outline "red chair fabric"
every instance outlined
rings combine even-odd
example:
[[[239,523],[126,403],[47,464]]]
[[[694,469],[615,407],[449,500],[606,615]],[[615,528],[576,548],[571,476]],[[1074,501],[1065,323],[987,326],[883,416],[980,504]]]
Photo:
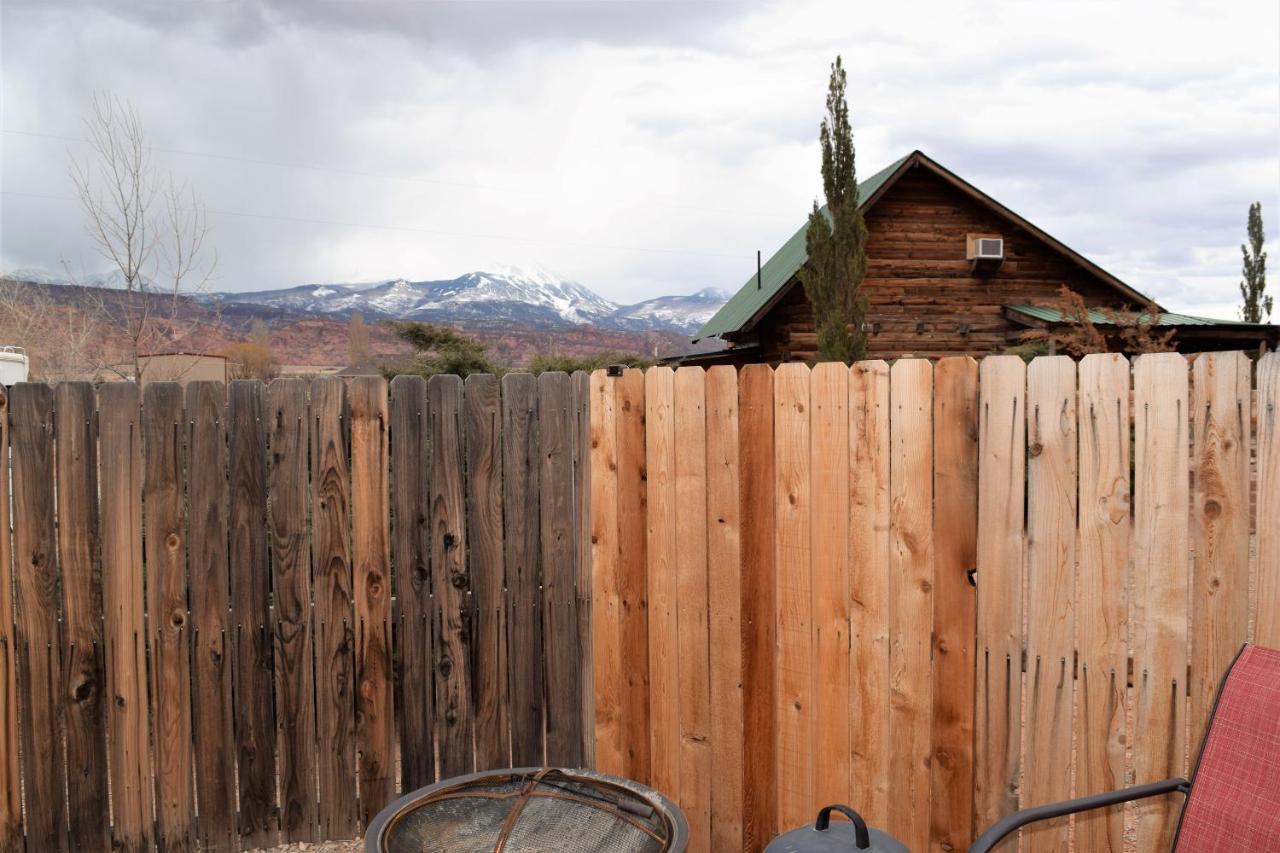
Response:
[[[1238,657],[1222,687],[1181,820],[1175,847],[1176,853],[1273,853],[1280,850],[1280,650],[1247,645]]]

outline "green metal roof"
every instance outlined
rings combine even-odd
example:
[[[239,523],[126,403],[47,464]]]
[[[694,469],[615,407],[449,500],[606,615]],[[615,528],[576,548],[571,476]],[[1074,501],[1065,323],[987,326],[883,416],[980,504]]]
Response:
[[[1209,318],[1170,312],[1160,312],[1158,321],[1155,325],[1163,327],[1208,326],[1236,326],[1246,328],[1269,328],[1268,324],[1254,324],[1241,321]],[[1062,312],[1057,309],[1027,304],[1015,304],[1004,306],[1008,309],[1038,320],[1051,323],[1067,322]],[[1094,309],[1089,309],[1089,321],[1096,325],[1112,325],[1114,321],[1110,314]]]
[[[757,315],[800,269],[807,260],[806,238],[808,223],[807,216],[805,223],[761,266],[759,282],[754,274],[694,336],[694,341],[739,330]],[[858,187],[860,207],[865,207],[867,202],[912,154],[907,154],[860,183]],[[823,205],[822,211],[827,214],[827,208]]]

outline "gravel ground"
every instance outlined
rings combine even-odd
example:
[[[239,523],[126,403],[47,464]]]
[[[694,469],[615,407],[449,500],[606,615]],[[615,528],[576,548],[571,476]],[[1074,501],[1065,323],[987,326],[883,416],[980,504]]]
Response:
[[[360,853],[362,849],[362,840],[357,839],[346,841],[332,841],[312,843],[292,843],[270,848],[262,848],[256,853]]]

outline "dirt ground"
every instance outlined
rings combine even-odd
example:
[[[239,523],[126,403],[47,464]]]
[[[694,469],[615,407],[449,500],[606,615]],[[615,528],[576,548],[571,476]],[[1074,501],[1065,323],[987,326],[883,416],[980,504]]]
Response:
[[[262,848],[255,853],[361,853],[363,841],[359,839],[344,841],[332,841],[312,843],[292,843],[270,848]]]

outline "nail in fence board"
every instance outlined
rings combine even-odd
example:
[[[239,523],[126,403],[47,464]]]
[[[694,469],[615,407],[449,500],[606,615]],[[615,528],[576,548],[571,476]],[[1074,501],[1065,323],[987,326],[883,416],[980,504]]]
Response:
[[[12,543],[10,527],[10,415],[8,390],[0,385],[0,852],[18,853],[24,849],[19,758],[18,697],[15,663],[15,628],[13,620],[13,582]]]
[[[70,836],[89,849],[106,849],[109,845],[109,828],[101,816],[107,813],[107,770],[106,759],[101,575],[97,561],[99,536],[97,494],[97,412],[91,383],[61,383],[54,392],[54,415],[56,426],[56,469],[49,481],[57,481],[58,553],[62,579],[63,613],[62,642],[62,689],[65,706],[67,783]]]
[[[1134,650],[1135,724],[1142,748],[1134,751],[1136,785],[1185,774],[1186,717],[1188,540],[1189,489],[1188,480],[1188,369],[1185,357],[1175,353],[1140,355],[1134,362],[1135,475],[1133,646]],[[1171,846],[1179,809],[1170,798],[1153,798],[1138,804],[1137,846],[1141,849],[1163,849]]]
[[[961,850],[973,839],[973,778],[974,640],[976,629],[976,595],[968,574],[976,564],[978,448],[978,363],[970,357],[943,358],[935,364],[934,413],[934,521],[935,601],[934,618],[930,844],[935,849]],[[860,466],[850,477],[861,475]]]
[[[230,491],[229,529],[231,606],[234,617],[230,626],[235,694],[234,725],[239,788],[239,835],[245,848],[274,845],[277,831],[275,736],[272,672],[272,635],[269,607],[271,589],[267,544],[267,443],[262,404],[263,386],[255,380],[236,380],[228,388],[227,412]],[[302,429],[301,419],[294,429]]]
[[[984,359],[980,367],[979,400],[979,467],[977,561],[977,611],[975,741],[975,826],[986,827],[1017,809],[1020,756],[1021,673],[1026,435],[1026,365],[1018,356],[997,356]]]
[[[890,504],[890,381],[888,363],[875,360],[854,363],[849,376],[849,458],[852,468],[849,481],[850,627],[851,651],[848,665],[851,688],[849,718],[860,722],[851,728],[851,775],[869,824],[887,826],[889,794],[892,784],[888,771],[889,741],[889,583],[890,541],[888,519]]]
[[[188,449],[190,470],[197,473],[188,481],[189,526],[189,572],[194,581],[189,587],[193,625],[193,720],[199,837],[204,848],[214,850],[235,850],[235,789],[227,781],[235,777],[231,684],[231,638],[228,620],[229,570],[227,544],[228,500],[226,472],[226,436],[223,415],[225,392],[222,383],[197,381],[186,386],[186,412],[189,426]]]
[[[1129,558],[1132,537],[1130,471],[1129,361],[1119,354],[1093,354],[1079,362],[1079,522],[1076,626],[1078,643],[1076,794],[1098,794],[1125,786]],[[1077,815],[1075,825],[1077,849],[1120,852],[1124,849],[1124,807],[1118,807]]]
[[[398,376],[391,381],[390,392],[393,537],[393,561],[397,583],[394,618],[396,628],[399,671],[396,704],[399,728],[402,789],[407,792],[429,784],[435,780],[432,734],[433,706],[430,549],[428,516],[429,450],[427,424],[426,379],[416,376]]]
[[[12,443],[22,451],[14,453],[12,495],[14,518],[13,543],[16,589],[17,676],[22,698],[22,752],[25,783],[28,844],[35,848],[51,850],[65,848],[67,816],[63,772],[64,751],[61,724],[63,710],[58,625],[60,610],[53,479],[50,475],[54,468],[53,395],[49,386],[23,383],[11,387]]]
[[[648,698],[650,671],[647,655],[648,591],[645,573],[647,541],[645,514],[647,501],[644,422],[645,394],[643,371],[627,368],[621,376],[610,380],[615,384],[616,432],[618,490],[619,614],[620,647],[623,655],[621,678],[621,731],[625,746],[623,775],[638,780],[647,780],[651,774]],[[544,469],[544,505],[547,500]],[[544,561],[544,575],[549,572],[549,565]]]
[[[144,852],[153,846],[152,769],[148,747],[148,726],[143,595],[142,504],[143,443],[141,434],[138,387],[133,383],[105,383],[99,390],[100,511],[108,697],[108,762],[113,804],[113,849]]]
[[[488,374],[474,374],[465,380],[463,426],[466,463],[466,506],[469,571],[472,587],[471,622],[473,639],[470,665],[474,699],[476,762],[478,768],[504,767],[510,763],[510,727],[507,703],[507,666],[502,477],[501,398],[499,378]]]
[[[1255,642],[1273,647],[1280,647],[1280,525],[1264,523],[1280,516],[1280,353],[1273,352],[1262,357],[1257,366],[1257,496],[1257,592]]]
[[[439,375],[428,380],[428,395],[433,443],[430,510],[431,526],[431,558],[436,614],[435,659],[436,733],[442,779],[474,770],[472,709],[473,703],[469,668],[471,635],[468,615],[470,583],[466,553],[461,425],[463,385],[459,377]]]
[[[315,718],[311,603],[312,593],[307,522],[308,490],[308,417],[307,384],[301,379],[277,379],[266,389],[265,416],[271,465],[269,469],[271,578],[275,605],[270,627],[273,657],[280,802],[279,825],[285,842],[311,841],[315,838],[317,819],[316,788],[317,756],[328,751],[325,743],[317,750]],[[233,407],[237,388],[233,386]]]
[[[358,834],[356,795],[354,635],[352,593],[352,557],[346,395],[343,380],[334,376],[312,381],[310,411],[312,554],[314,597],[316,727],[319,801],[326,806],[320,814],[320,837],[326,839],[348,838]]]
[[[355,623],[356,627],[356,717],[361,821],[364,826],[393,798],[395,786],[390,610],[391,588],[389,543],[388,486],[387,388],[385,378],[364,376],[353,379],[349,387],[351,422],[351,453]]]
[[[545,676],[547,765],[575,767],[581,763],[581,719],[577,680],[578,664],[572,504],[573,482],[571,435],[571,407],[572,385],[568,374],[548,371],[538,377],[540,528],[542,579],[542,615]],[[638,507],[631,522],[643,537],[643,513]],[[628,741],[646,741],[647,719]],[[635,668],[642,689],[648,690],[642,667]],[[637,613],[643,614],[643,607],[635,607]]]
[[[926,359],[900,359],[890,370],[891,393],[890,462],[891,469],[890,632],[890,774],[896,788],[889,804],[889,830],[909,848],[923,850],[928,846],[930,788],[929,769],[932,693],[930,662],[934,580],[932,544],[933,521],[932,366]]]
[[[1027,695],[1024,805],[1039,805],[1071,798],[1069,766],[1072,758],[1071,730],[1073,695],[1074,603],[1076,541],[1077,453],[1076,364],[1069,357],[1036,358],[1029,367],[1027,379],[1028,500],[1027,613]],[[1030,850],[1056,850],[1068,846],[1068,819],[1061,818],[1038,823],[1023,833],[1023,844]]]

